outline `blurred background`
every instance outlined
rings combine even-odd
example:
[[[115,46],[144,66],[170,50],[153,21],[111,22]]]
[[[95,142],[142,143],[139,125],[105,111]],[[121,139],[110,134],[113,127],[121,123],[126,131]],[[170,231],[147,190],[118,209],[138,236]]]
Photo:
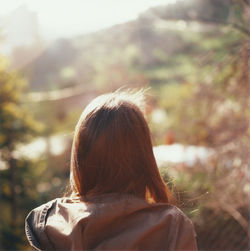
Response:
[[[129,0],[81,1],[14,0],[1,2],[0,11],[0,211],[0,250],[30,250],[24,234],[24,219],[31,209],[53,198],[62,196],[68,183],[70,152],[74,127],[82,110],[91,99],[100,94],[121,88],[148,88],[146,114],[152,133],[154,151],[161,174],[179,199],[179,207],[193,220],[196,230],[199,250],[249,250],[250,154],[250,79],[250,0]]]

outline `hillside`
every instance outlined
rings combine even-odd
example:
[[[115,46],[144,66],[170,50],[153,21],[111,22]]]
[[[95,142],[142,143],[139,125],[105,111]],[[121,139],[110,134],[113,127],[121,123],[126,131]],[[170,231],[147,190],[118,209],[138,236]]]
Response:
[[[28,78],[32,91],[52,90],[77,85],[82,85],[89,89],[107,90],[114,89],[124,85],[129,86],[148,85],[155,86],[167,84],[178,84],[186,82],[198,82],[200,77],[204,78],[211,67],[224,59],[229,52],[233,54],[241,38],[240,31],[230,29],[226,26],[218,29],[218,24],[227,20],[229,14],[225,11],[225,7],[231,1],[214,1],[213,5],[208,1],[196,1],[196,5],[189,5],[182,2],[172,5],[156,7],[141,14],[137,20],[114,26],[108,29],[74,38],[69,40],[63,39],[57,40],[40,55],[22,69],[24,76]],[[199,17],[194,13],[201,13],[202,8],[207,8],[205,19],[200,22]],[[190,6],[197,6],[191,10],[194,11],[190,13]],[[211,23],[210,19],[215,21]]]

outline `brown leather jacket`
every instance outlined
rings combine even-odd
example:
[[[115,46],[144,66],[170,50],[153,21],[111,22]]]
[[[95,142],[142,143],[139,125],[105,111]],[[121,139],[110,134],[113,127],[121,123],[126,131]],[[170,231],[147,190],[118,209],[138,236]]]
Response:
[[[176,207],[168,204],[162,203],[150,204],[132,195],[106,194],[99,196],[91,197],[86,202],[74,201],[68,198],[61,198],[53,200],[31,211],[26,219],[25,225],[26,235],[31,246],[38,250],[197,250],[194,228],[192,222],[185,216],[183,212]]]

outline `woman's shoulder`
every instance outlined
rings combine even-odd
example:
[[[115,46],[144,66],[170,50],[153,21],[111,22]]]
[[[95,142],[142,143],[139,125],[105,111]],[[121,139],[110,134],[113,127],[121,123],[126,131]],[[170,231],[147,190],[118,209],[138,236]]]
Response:
[[[25,220],[25,232],[28,240],[31,246],[37,250],[39,250],[43,248],[46,248],[41,244],[44,243],[50,243],[47,239],[47,237],[44,233],[44,229],[46,221],[47,216],[50,210],[61,200],[60,198],[56,198],[37,207],[31,210],[27,216]]]
[[[157,203],[153,204],[150,204],[148,208],[145,208],[146,212],[147,210],[149,214],[154,215],[155,215],[156,218],[160,218],[161,220],[161,222],[165,222],[168,224],[172,223],[176,226],[180,225],[181,226],[183,227],[185,225],[189,227],[192,229],[194,228],[191,220],[181,209],[174,205],[166,203]]]
[[[32,222],[32,224],[38,226],[44,223],[45,218],[51,209],[59,205],[57,204],[68,203],[73,203],[76,201],[72,200],[74,199],[63,197],[59,198],[56,198],[40,205],[31,210],[27,216],[25,222],[26,220],[26,223]]]
[[[164,238],[168,240],[169,246],[171,242],[171,248],[169,247],[170,250],[197,250],[196,238],[196,234],[194,226],[192,222],[186,214],[180,209],[176,206],[164,203],[157,203],[149,206],[149,214],[148,214],[151,218],[150,224],[154,229],[156,226],[159,231],[155,231],[156,235],[161,234],[163,234]]]
[[[174,205],[166,203],[157,203],[153,205],[152,204],[152,208],[155,208],[156,210],[163,211],[165,212],[166,216],[172,217],[179,220],[183,220],[186,221],[191,222],[191,221],[185,213],[178,207]]]

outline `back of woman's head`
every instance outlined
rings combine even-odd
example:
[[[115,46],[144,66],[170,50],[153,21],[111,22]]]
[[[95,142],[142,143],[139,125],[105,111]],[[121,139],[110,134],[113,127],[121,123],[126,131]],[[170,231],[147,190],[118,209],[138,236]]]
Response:
[[[126,193],[133,194],[150,202],[171,202],[172,197],[167,187],[160,176],[153,153],[149,128],[142,112],[139,108],[143,96],[142,92],[133,93],[125,92],[116,92],[100,96],[93,100],[85,109],[82,114],[76,127],[75,132],[72,149],[71,162],[71,175],[70,179],[72,195],[82,196],[103,194],[108,193]]]

